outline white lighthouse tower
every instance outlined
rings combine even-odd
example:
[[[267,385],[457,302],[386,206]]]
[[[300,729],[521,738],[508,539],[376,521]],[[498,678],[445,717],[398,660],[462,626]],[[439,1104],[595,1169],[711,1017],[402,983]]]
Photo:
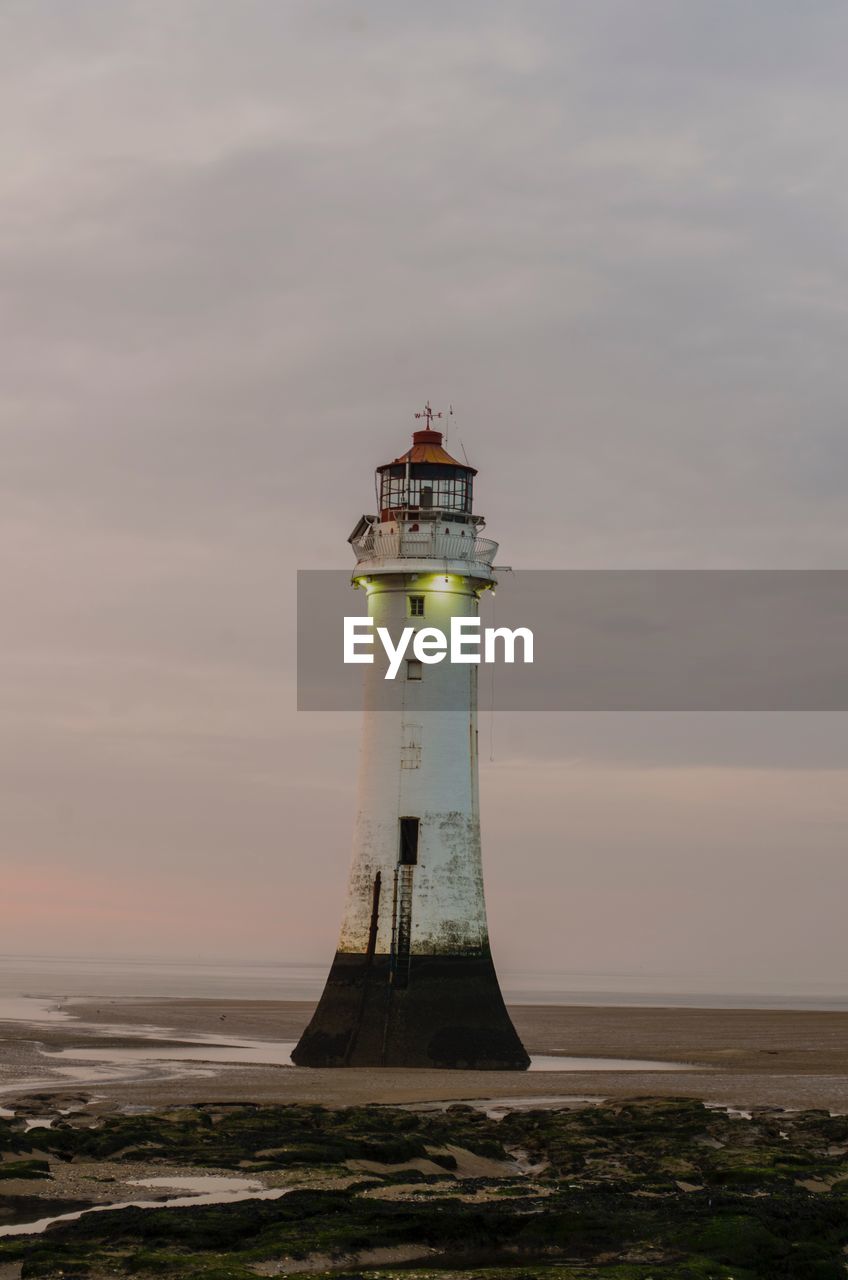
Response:
[[[385,680],[386,662],[376,647],[374,664],[365,668],[365,709],[352,866],[339,944],[322,998],[292,1057],[298,1065],[525,1069],[530,1062],[507,1013],[491,957],[483,891],[478,790],[477,665],[449,663],[425,664],[409,657],[394,680]],[[406,454],[378,468],[379,516],[362,516],[350,539],[357,561],[352,580],[367,591],[368,614],[397,641],[404,627],[435,626],[448,635],[452,616],[477,616],[479,595],[495,583],[492,565],[498,544],[479,536],[485,521],[471,509],[474,469],[448,455],[428,404],[419,418],[426,420]]]

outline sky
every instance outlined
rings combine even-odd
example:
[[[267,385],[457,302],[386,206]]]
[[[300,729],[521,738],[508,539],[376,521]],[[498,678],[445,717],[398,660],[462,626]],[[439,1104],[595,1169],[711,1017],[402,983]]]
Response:
[[[295,570],[347,566],[349,530],[373,504],[373,467],[403,452],[423,401],[454,410],[450,442],[480,469],[475,498],[506,563],[521,568],[840,568],[845,566],[848,214],[848,10],[826,0],[639,0],[405,5],[286,0],[6,0],[0,11],[0,582],[4,603],[0,645],[0,927],[3,951],[329,961],[336,942],[350,850],[359,725],[357,715],[295,711]],[[500,715],[487,725],[481,784],[488,905],[495,957],[502,969],[688,976],[721,984],[845,983],[848,720],[844,715]]]

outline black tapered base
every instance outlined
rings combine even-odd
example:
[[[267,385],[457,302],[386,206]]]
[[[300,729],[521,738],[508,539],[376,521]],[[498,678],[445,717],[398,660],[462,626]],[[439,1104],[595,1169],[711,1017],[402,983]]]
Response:
[[[449,1069],[522,1070],[531,1063],[506,1010],[490,954],[449,956],[413,955],[399,972],[387,955],[366,955],[337,952],[321,1000],[291,1057],[298,1067],[423,1067]]]

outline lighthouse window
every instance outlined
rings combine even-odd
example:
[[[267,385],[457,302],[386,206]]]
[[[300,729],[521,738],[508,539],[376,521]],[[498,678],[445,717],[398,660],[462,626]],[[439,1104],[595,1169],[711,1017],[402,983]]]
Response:
[[[401,769],[416,769],[421,767],[421,726],[416,724],[408,724],[404,726],[401,750]]]
[[[465,469],[451,465],[416,463],[407,470],[406,466],[394,464],[382,469],[380,474],[381,510],[434,511],[442,510],[471,513],[473,476]]]
[[[409,616],[414,617],[424,617],[424,595],[412,595],[408,597],[409,605]]]
[[[405,866],[416,865],[418,860],[418,846],[420,821],[418,817],[400,817],[399,847],[399,864]]]
[[[407,680],[422,680],[423,667],[421,662],[416,659],[409,659],[407,662]]]

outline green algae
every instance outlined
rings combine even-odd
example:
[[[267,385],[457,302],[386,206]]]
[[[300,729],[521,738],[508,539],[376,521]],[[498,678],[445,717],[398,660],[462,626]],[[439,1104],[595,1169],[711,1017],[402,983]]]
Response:
[[[331,1111],[317,1106],[228,1106],[206,1104],[155,1115],[109,1117],[90,1128],[59,1122],[49,1130],[39,1130],[38,1148],[61,1159],[158,1159],[190,1165],[215,1163],[215,1167],[258,1170],[337,1166],[351,1159],[398,1163],[427,1156],[448,1169],[454,1164],[451,1156],[429,1154],[428,1149],[454,1142],[479,1155],[504,1158],[504,1150],[489,1122],[478,1112],[467,1109],[460,1114],[426,1115],[377,1107],[349,1108]]]
[[[43,1159],[32,1158],[28,1159],[6,1161],[0,1165],[0,1180],[21,1179],[50,1179],[50,1163]]]
[[[230,1168],[253,1177],[259,1169],[327,1176],[350,1160],[369,1160],[385,1166],[343,1189],[301,1188],[278,1199],[176,1209],[120,1210],[54,1226],[44,1236],[0,1241],[0,1262],[20,1260],[24,1280],[76,1275],[177,1276],[186,1280],[244,1280],[285,1259],[285,1275],[305,1271],[317,1257],[336,1261],[335,1277],[400,1275],[397,1262],[358,1272],[375,1248],[394,1250],[408,1279],[519,1280],[527,1276],[615,1280],[832,1280],[845,1278],[843,1249],[848,1245],[848,1164],[842,1151],[848,1131],[845,1119],[821,1113],[755,1112],[749,1121],[706,1109],[698,1101],[646,1099],[579,1110],[514,1111],[498,1122],[467,1106],[420,1114],[378,1106],[330,1110],[315,1106],[225,1106],[213,1103],[140,1117],[115,1116],[38,1131],[38,1152],[76,1164],[103,1158],[191,1168]],[[444,1145],[507,1162],[502,1177],[453,1177],[445,1158],[441,1174],[392,1167],[417,1157],[432,1160]],[[12,1127],[0,1135],[8,1155],[24,1156],[29,1136]],[[810,1191],[801,1184],[806,1180],[831,1190]]]

